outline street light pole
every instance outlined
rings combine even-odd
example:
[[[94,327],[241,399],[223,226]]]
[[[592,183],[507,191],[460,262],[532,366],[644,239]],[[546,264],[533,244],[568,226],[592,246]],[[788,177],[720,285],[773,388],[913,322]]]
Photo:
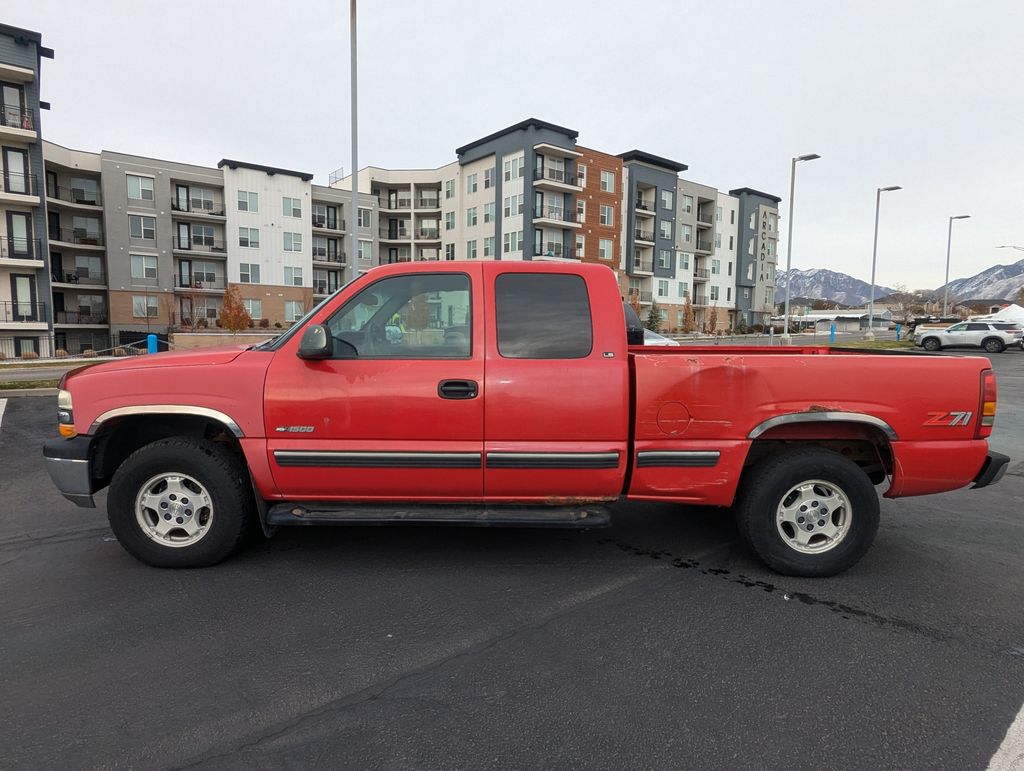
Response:
[[[792,158],[789,204],[789,218],[787,244],[787,263],[786,267],[787,283],[784,316],[784,330],[779,342],[783,345],[791,344],[790,325],[790,307],[791,285],[792,278],[791,273],[791,265],[794,211],[795,181],[796,163],[802,161],[810,161],[820,158],[820,155],[811,153]]]
[[[876,206],[874,228],[874,234],[871,275],[871,286],[869,298],[869,316],[868,329],[864,339],[868,340],[874,340],[873,319],[877,253],[879,223],[880,199],[882,192],[894,191],[902,189],[900,186],[890,186],[876,189]]]
[[[967,219],[971,215],[958,215],[949,217],[946,263],[944,291],[943,318],[948,315],[949,275],[951,247],[952,225],[954,220],[963,219]]]
[[[359,261],[358,244],[358,221],[359,217],[358,200],[358,165],[357,150],[358,146],[357,131],[357,0],[350,0],[350,78],[351,116],[351,151],[352,159],[351,172],[352,188],[351,193],[352,201],[349,227],[351,231],[351,250],[350,263],[357,267],[353,270],[358,270]]]

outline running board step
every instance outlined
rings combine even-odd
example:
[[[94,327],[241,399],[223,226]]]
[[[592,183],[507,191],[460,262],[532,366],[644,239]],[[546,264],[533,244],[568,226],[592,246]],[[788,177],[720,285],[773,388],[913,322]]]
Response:
[[[611,517],[606,507],[600,505],[565,507],[430,505],[412,505],[339,504],[331,502],[285,503],[270,505],[266,521],[270,525],[330,525],[405,524],[441,524],[465,526],[580,528],[601,528],[611,526]]]

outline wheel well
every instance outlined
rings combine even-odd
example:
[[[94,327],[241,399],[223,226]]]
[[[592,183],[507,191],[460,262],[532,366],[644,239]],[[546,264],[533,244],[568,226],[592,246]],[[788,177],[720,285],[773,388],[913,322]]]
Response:
[[[989,341],[994,341],[998,342],[1001,346],[1005,347],[1005,343],[1000,337],[996,336],[989,336],[982,339],[981,346],[984,347]]]
[[[107,486],[117,469],[127,457],[140,448],[157,440],[178,436],[185,436],[213,441],[223,445],[242,456],[241,447],[237,439],[225,424],[208,417],[192,415],[169,415],[152,414],[125,416],[103,426],[97,434],[92,469],[93,477],[99,488]]]
[[[783,426],[770,430],[752,442],[744,464],[745,469],[789,448],[815,446],[830,450],[844,456],[861,467],[874,484],[879,484],[893,473],[893,456],[889,440],[882,431],[871,426],[852,423],[834,423],[824,424],[808,423],[799,425]]]

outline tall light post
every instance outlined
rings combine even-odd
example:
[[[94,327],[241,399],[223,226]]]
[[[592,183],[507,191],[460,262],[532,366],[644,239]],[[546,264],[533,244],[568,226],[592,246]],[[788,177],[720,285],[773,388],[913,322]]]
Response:
[[[949,274],[951,247],[952,227],[953,221],[957,220],[970,218],[970,215],[958,215],[949,217],[946,264],[944,291],[943,317],[946,317],[948,313],[949,278]]]
[[[787,285],[784,314],[784,328],[780,341],[785,346],[791,343],[790,328],[790,301],[792,276],[791,275],[791,264],[793,231],[795,184],[796,163],[804,161],[810,161],[821,158],[820,155],[812,153],[794,157],[791,163],[791,175],[789,205],[789,216],[787,246],[787,262],[786,266],[787,280]]]
[[[357,266],[354,270],[358,270],[359,261],[358,256],[358,218],[359,211],[358,206],[357,111],[357,0],[350,0],[350,86],[351,108],[351,149],[352,161],[351,172],[352,188],[351,192],[352,198],[350,220],[349,226],[351,230],[351,249],[350,264]]]
[[[871,276],[871,286],[869,298],[869,315],[868,330],[865,336],[865,340],[874,340],[873,319],[875,284],[879,221],[880,203],[881,192],[887,192],[901,190],[901,186],[889,186],[876,189],[876,204]]]

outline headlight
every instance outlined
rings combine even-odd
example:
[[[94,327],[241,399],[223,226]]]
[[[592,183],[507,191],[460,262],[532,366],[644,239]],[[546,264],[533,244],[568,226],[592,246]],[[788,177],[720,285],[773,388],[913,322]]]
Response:
[[[58,414],[59,432],[62,437],[69,438],[75,436],[72,402],[72,397],[69,391],[61,389],[58,394]]]

